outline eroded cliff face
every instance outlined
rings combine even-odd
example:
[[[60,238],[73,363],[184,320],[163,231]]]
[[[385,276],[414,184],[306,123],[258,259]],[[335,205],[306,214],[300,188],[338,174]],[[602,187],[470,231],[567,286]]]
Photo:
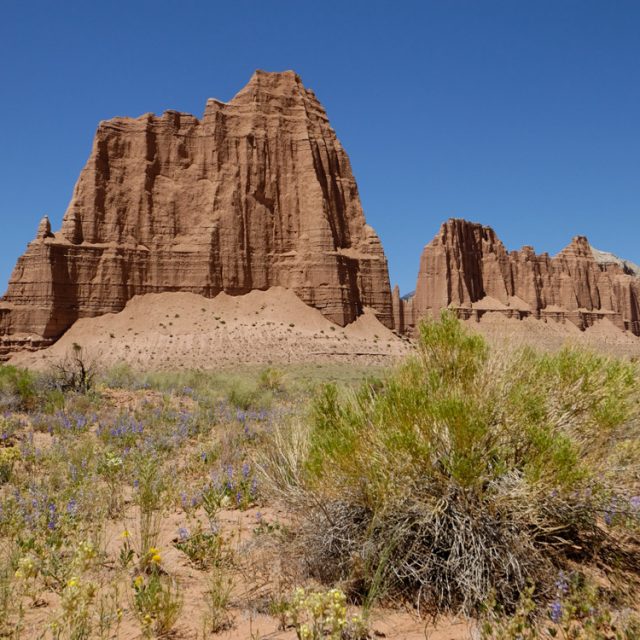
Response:
[[[349,161],[319,101],[294,72],[268,73],[259,71],[228,104],[210,98],[203,119],[170,110],[159,117],[149,113],[138,118],[116,118],[99,124],[91,155],[77,183],[60,231],[52,235],[48,219],[41,223],[34,241],[17,263],[0,308],[0,329],[6,352],[28,338],[35,347],[56,339],[78,318],[119,311],[133,295],[181,290],[212,297],[222,291],[234,295],[278,285],[293,290],[301,299],[341,326],[354,321],[366,305],[374,309],[385,326],[394,326],[386,257],[376,233],[366,224]]]
[[[439,234],[423,249],[415,295],[411,301],[404,301],[394,296],[394,315],[404,323],[398,329],[409,332],[421,317],[438,315],[441,309],[452,308],[462,317],[479,319],[490,310],[517,319],[530,316],[544,320],[570,321],[583,330],[598,320],[606,318],[621,329],[640,336],[640,277],[620,259],[607,260],[608,254],[593,250],[585,237],[577,237],[558,255],[551,257],[545,253],[537,255],[531,247],[524,247],[519,251],[508,252],[491,227],[458,219],[451,219],[442,225]]]

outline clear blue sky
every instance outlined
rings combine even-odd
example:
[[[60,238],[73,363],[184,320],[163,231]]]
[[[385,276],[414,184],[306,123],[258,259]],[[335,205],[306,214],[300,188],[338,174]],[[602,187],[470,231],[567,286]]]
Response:
[[[188,0],[32,1],[2,0],[0,7],[0,286],[3,290],[16,259],[34,235],[39,218],[46,212],[58,229],[78,175],[89,153],[97,122],[106,118],[175,109],[201,115],[208,96],[228,100],[247,82],[254,69],[295,69],[317,94],[352,161],[367,218],[380,234],[390,263],[391,279],[405,292],[414,288],[419,254],[444,220],[454,215],[493,225],[509,249],[532,243],[538,251],[558,252],[576,234],[587,235],[594,245],[640,263],[640,2],[636,0],[452,0],[426,1]]]

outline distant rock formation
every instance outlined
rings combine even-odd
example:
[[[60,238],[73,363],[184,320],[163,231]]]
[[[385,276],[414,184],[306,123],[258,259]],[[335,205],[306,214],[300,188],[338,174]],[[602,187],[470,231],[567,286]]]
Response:
[[[393,296],[394,316],[401,324],[397,329],[409,333],[420,317],[438,315],[441,309],[452,308],[462,317],[480,319],[488,312],[498,312],[508,317],[519,319],[530,316],[544,320],[569,321],[584,330],[597,320],[607,318],[619,328],[640,336],[640,280],[630,265],[610,254],[593,250],[585,237],[578,236],[555,257],[535,253],[532,247],[524,247],[519,251],[507,251],[492,228],[459,219],[451,219],[442,225],[439,234],[423,249],[415,295],[411,300],[401,300],[397,294]]]
[[[619,257],[612,253],[599,250],[591,246],[592,253],[597,263],[604,264],[617,264],[627,273],[631,275],[640,276],[640,266]]]
[[[375,310],[381,323],[393,328],[392,302],[385,256],[376,232],[366,224],[350,162],[314,93],[304,87],[295,72],[269,73],[258,71],[229,104],[210,98],[202,119],[174,111],[134,118],[116,118],[99,124],[89,159],[78,180],[60,232],[52,234],[48,218],[41,222],[36,236],[15,267],[0,307],[1,351],[41,347],[54,341],[79,318],[120,311],[135,294],[181,291],[212,297],[223,291],[234,296],[278,285],[293,290],[305,303],[320,310],[326,318],[343,326],[355,320],[367,306]]]

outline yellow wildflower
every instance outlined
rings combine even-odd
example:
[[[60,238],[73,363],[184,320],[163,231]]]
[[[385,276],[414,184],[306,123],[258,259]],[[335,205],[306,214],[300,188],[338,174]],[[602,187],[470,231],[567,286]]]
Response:
[[[18,569],[15,574],[15,577],[18,578],[27,579],[35,577],[38,573],[38,568],[31,557],[27,556],[22,558],[18,562]]]
[[[67,583],[67,586],[71,588],[76,587],[78,584],[78,580],[76,577],[72,577]]]
[[[121,538],[126,540],[126,539],[130,538],[130,532],[126,529],[122,532],[121,537]]]
[[[161,554],[159,549],[155,547],[150,547],[147,554],[147,558],[149,562],[156,564],[160,564],[162,560]]]
[[[135,588],[139,588],[143,585],[144,581],[143,577],[141,575],[137,575],[133,582]]]

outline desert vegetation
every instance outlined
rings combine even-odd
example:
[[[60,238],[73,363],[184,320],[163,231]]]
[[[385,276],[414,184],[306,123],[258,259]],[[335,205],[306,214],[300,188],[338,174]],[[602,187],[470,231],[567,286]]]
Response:
[[[73,639],[155,637],[313,638],[356,639],[395,632],[384,620],[414,619],[413,632],[395,637],[424,637],[424,626],[452,625],[449,638],[639,638],[638,600],[640,501],[640,378],[637,364],[570,349],[545,354],[529,349],[496,351],[446,313],[439,321],[421,324],[415,355],[393,368],[318,365],[248,368],[218,372],[144,373],[121,365],[103,372],[76,347],[62,364],[40,375],[8,366],[0,368],[0,637]]]

